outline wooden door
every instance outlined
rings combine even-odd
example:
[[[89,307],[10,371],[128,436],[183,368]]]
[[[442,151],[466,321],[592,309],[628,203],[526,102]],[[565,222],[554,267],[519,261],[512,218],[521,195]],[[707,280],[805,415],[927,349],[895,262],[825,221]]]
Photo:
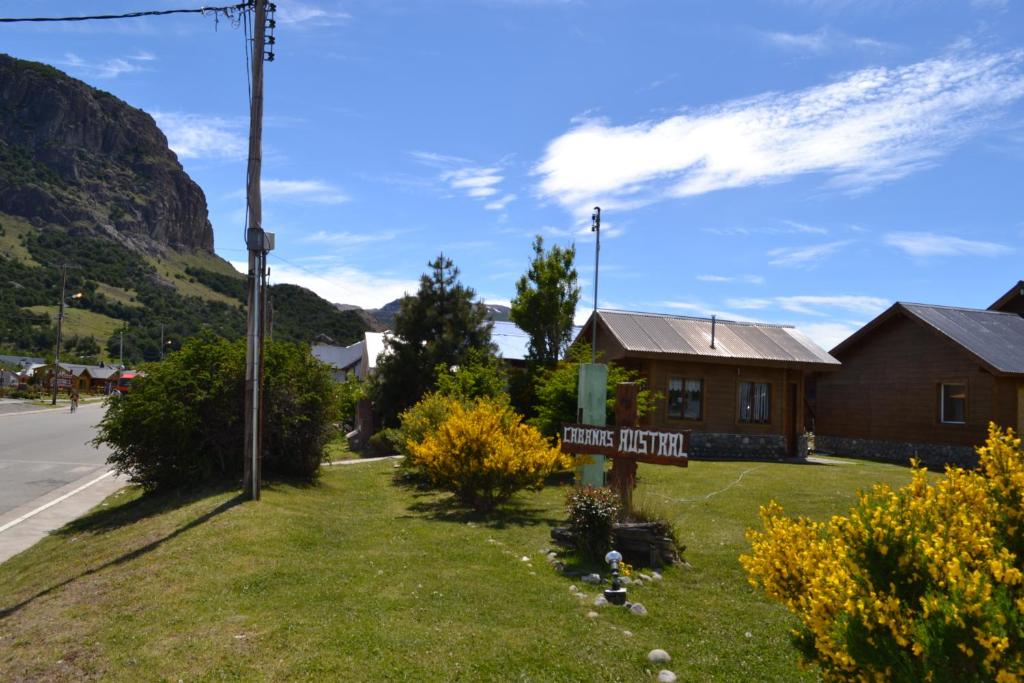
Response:
[[[786,385],[784,424],[787,454],[795,457],[797,450],[797,384],[789,381]]]

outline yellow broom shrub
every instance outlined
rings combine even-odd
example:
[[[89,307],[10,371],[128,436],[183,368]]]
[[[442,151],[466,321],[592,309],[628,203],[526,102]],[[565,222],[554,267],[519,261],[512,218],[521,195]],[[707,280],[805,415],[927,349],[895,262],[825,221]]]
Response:
[[[467,406],[457,402],[451,404],[450,413],[437,429],[426,434],[422,441],[409,443],[411,464],[421,469],[435,486],[453,492],[461,502],[479,511],[489,511],[522,488],[541,488],[546,477],[552,472],[572,466],[570,458],[549,444],[537,430],[520,422],[522,418],[505,404],[489,399],[482,399]]]
[[[987,443],[978,449],[981,464],[976,472],[951,467],[935,485],[928,484],[925,469],[915,468],[909,485],[895,491],[883,484],[864,494],[848,516],[836,516],[826,522],[788,518],[774,501],[760,510],[764,531],[748,531],[751,553],[740,558],[752,584],[793,612],[800,620],[793,639],[805,662],[818,664],[826,681],[971,681],[1024,682],[1024,453],[1014,432],[990,425]]]

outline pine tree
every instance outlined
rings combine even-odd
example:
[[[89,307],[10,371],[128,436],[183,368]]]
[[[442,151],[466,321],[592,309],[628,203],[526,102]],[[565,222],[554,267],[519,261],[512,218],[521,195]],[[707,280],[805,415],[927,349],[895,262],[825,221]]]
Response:
[[[564,249],[556,245],[545,253],[542,236],[537,235],[533,243],[534,255],[527,272],[516,283],[517,294],[511,303],[511,319],[530,336],[528,360],[544,367],[551,367],[557,362],[571,341],[575,311],[580,295],[580,289],[577,283],[577,273],[574,267],[575,246]]]
[[[471,349],[479,349],[494,353],[490,338],[492,325],[487,319],[487,312],[483,304],[474,301],[475,291],[458,282],[459,270],[443,253],[427,265],[431,270],[421,276],[419,290],[415,296],[406,296],[396,317],[394,334],[385,341],[388,348],[379,360],[372,391],[376,410],[385,426],[395,425],[399,414],[436,387],[436,367],[450,368],[467,362]]]

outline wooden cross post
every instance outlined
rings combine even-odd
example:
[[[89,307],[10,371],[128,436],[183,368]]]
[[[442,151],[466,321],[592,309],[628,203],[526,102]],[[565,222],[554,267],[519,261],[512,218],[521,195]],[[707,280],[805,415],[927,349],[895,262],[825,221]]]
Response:
[[[632,493],[636,483],[637,461],[620,458],[613,458],[610,480],[611,487],[621,499],[624,512],[632,511]],[[617,427],[637,427],[638,417],[637,399],[639,388],[638,383],[619,383],[616,388],[615,418]]]

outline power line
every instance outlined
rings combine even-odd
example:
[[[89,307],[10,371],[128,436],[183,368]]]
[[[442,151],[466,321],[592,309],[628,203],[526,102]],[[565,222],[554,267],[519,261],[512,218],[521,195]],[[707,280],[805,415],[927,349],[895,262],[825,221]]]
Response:
[[[228,16],[235,11],[242,11],[251,8],[253,2],[249,1],[233,5],[214,7],[207,7],[183,9],[161,10],[146,10],[113,15],[99,15],[60,17],[34,17],[0,18],[0,23],[47,22],[66,22],[136,18],[151,16],[160,16],[178,14],[191,14],[222,13]]]

